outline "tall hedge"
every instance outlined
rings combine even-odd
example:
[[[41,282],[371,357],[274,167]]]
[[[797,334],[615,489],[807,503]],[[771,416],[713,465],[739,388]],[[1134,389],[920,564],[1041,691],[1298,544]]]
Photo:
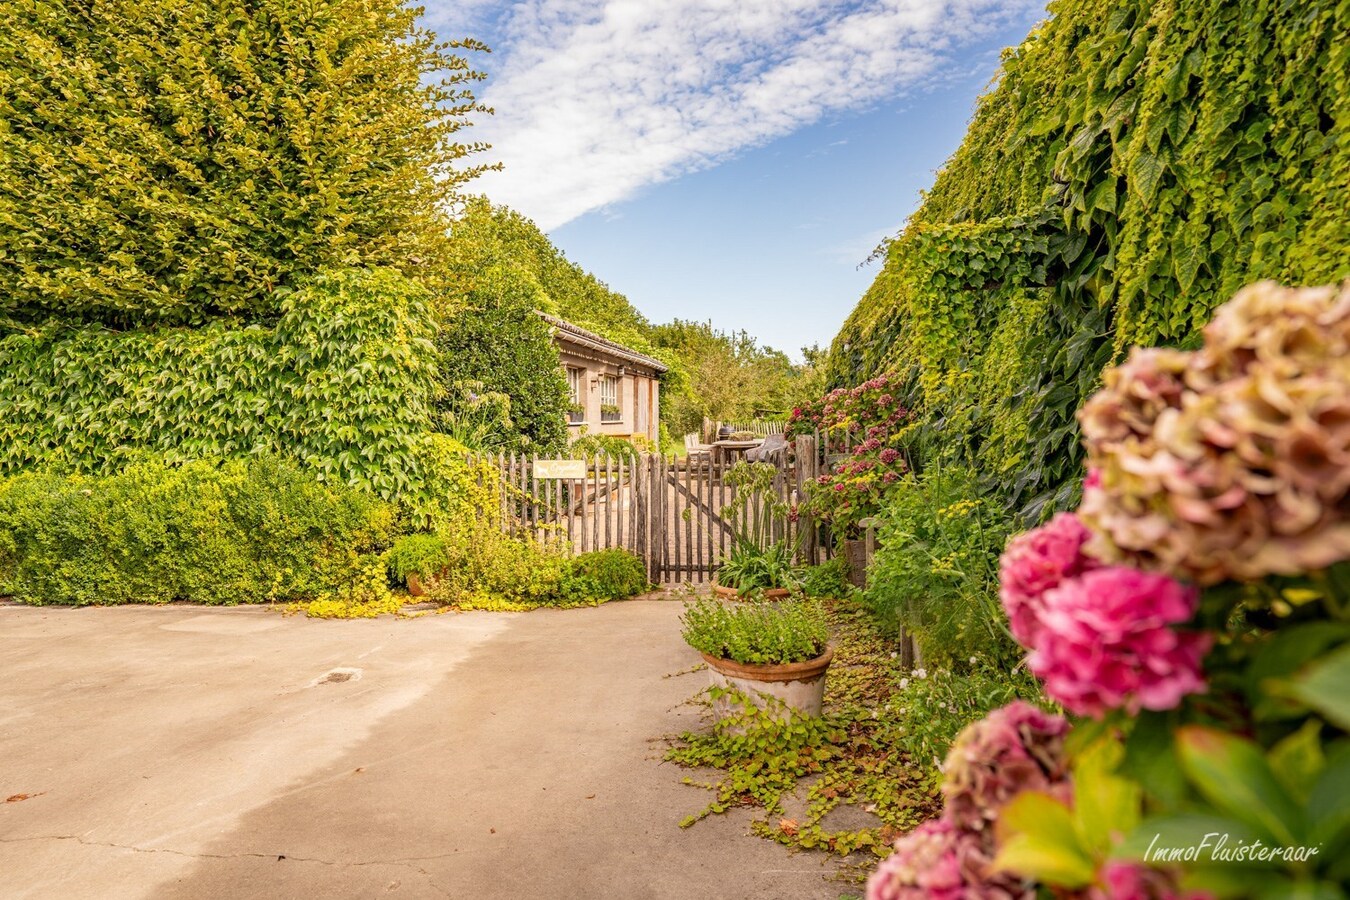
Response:
[[[343,270],[318,277],[278,300],[282,315],[273,328],[216,321],[198,329],[176,328],[114,332],[99,327],[50,325],[33,335],[12,335],[0,341],[0,476],[31,470],[113,474],[147,453],[174,461],[272,454],[307,462],[325,478],[364,488],[389,499],[422,491],[431,397],[437,388],[426,289],[391,270]]]
[[[514,427],[527,441],[530,449],[543,453],[555,452],[567,445],[568,390],[550,328],[536,312],[542,292],[533,276],[521,266],[491,261],[475,278],[464,308],[442,326],[434,340],[439,354],[439,374],[442,381],[441,396],[448,402],[466,382],[482,383],[484,390],[503,393],[510,398],[510,417]]]
[[[1101,369],[1130,344],[1190,343],[1215,307],[1246,282],[1269,277],[1289,283],[1324,283],[1350,276],[1350,220],[1344,215],[1350,175],[1350,4],[1340,0],[1056,0],[1046,23],[1006,57],[995,86],[980,103],[967,135],[903,233],[887,249],[884,267],[832,345],[830,371],[835,384],[852,383],[889,369],[907,376],[906,404],[920,413],[914,438],[919,458],[956,455],[981,466],[992,489],[1030,520],[1071,502],[1081,467],[1074,412],[1096,385]]]
[[[446,202],[478,168],[455,165],[477,146],[456,139],[478,106],[467,86],[480,77],[456,51],[478,49],[473,41],[442,44],[415,23],[419,9],[391,0],[9,0],[0,29],[0,329],[57,317],[124,328],[153,324],[198,324],[218,314],[266,320],[281,314],[279,291],[327,266],[355,264],[421,272],[446,252]]]

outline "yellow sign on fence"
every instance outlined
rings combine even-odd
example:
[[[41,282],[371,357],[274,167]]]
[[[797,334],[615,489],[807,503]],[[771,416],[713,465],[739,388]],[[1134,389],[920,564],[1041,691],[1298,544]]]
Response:
[[[587,464],[585,460],[567,459],[536,459],[533,464],[533,474],[536,479],[552,479],[581,480],[586,478],[587,472]]]

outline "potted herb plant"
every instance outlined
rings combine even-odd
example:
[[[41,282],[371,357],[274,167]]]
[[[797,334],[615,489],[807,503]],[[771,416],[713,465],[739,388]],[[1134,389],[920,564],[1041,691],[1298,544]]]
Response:
[[[735,605],[704,598],[686,606],[682,617],[683,637],[692,648],[700,652],[708,666],[712,686],[739,692],[761,707],[783,703],[788,709],[809,715],[821,715],[826,674],[834,653],[829,643],[829,630],[823,607],[816,600],[791,600],[775,605]],[[732,714],[730,698],[723,693],[714,698],[714,708],[719,720]]]
[[[797,569],[793,562],[793,549],[785,539],[762,548],[752,542],[736,540],[729,555],[718,567],[713,589],[717,595],[729,599],[754,596],[767,600],[776,600],[788,597],[792,588],[798,584]]]
[[[449,562],[449,551],[443,538],[434,534],[413,534],[401,537],[387,553],[387,565],[392,575],[398,580],[404,581],[411,596],[422,597],[435,588],[438,575]]]

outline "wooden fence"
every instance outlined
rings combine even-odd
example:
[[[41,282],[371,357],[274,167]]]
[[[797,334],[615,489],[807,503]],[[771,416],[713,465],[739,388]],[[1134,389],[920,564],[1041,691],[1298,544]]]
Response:
[[[795,547],[799,563],[817,563],[828,553],[815,522],[794,512],[804,493],[804,485],[822,471],[815,438],[798,438],[796,452],[773,463],[772,485],[763,495],[736,486],[730,465],[701,454],[679,457],[650,453],[619,457],[606,456],[565,464],[517,454],[487,457],[501,475],[504,520],[520,533],[564,538],[574,553],[619,546],[643,558],[653,583],[708,582],[739,536],[760,535],[759,543],[787,540]]]

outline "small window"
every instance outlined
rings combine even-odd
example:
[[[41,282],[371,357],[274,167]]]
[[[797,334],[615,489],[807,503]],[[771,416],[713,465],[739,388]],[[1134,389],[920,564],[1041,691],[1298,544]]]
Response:
[[[619,379],[612,375],[602,375],[600,381],[601,423],[613,423],[622,421],[622,411],[619,401]]]

